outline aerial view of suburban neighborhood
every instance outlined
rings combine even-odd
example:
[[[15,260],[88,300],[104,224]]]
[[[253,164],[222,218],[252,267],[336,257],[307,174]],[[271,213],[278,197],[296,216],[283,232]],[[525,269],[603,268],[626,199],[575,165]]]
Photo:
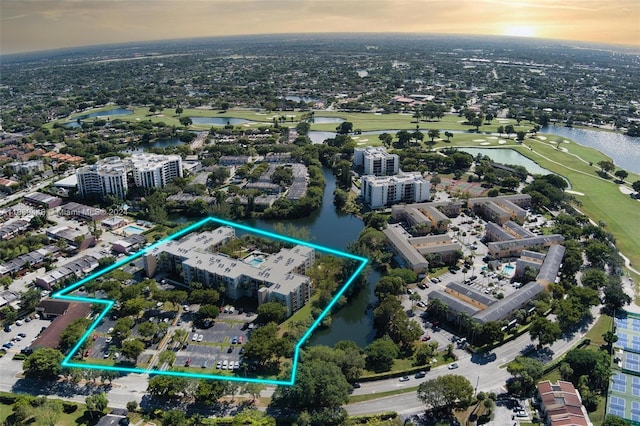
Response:
[[[407,29],[400,28],[392,1],[265,2],[237,0],[122,2],[6,0],[0,3],[0,345],[0,421],[4,425],[266,425],[379,425],[640,426],[640,5],[632,2],[481,2],[485,7],[407,0],[404,9]],[[461,13],[445,26],[419,27],[420,19],[449,20],[451,9]],[[490,28],[467,23],[472,12],[495,24]],[[572,19],[594,29],[588,33],[563,26]],[[353,13],[354,29],[344,33],[344,19]]]

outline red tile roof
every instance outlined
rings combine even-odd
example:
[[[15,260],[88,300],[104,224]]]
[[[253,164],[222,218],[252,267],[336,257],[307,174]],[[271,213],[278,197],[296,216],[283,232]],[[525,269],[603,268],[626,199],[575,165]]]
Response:
[[[539,397],[541,401],[541,408],[545,415],[549,420],[551,426],[567,426],[571,425],[584,426],[592,426],[586,415],[586,411],[582,405],[581,399],[579,394],[572,383],[563,381],[553,384],[549,380],[538,384],[537,386]]]

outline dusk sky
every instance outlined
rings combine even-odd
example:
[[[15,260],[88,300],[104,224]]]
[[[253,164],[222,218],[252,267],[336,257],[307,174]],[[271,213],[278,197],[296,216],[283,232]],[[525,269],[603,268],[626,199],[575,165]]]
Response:
[[[503,35],[589,41],[640,46],[640,0],[360,0],[0,0],[0,54],[98,44],[243,34],[346,32],[394,32]]]

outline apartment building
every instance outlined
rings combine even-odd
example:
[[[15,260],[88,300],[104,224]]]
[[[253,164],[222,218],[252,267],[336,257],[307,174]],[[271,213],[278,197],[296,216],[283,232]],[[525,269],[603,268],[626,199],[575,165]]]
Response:
[[[147,188],[164,187],[174,179],[183,176],[182,160],[180,156],[176,155],[162,155],[147,153],[136,153],[124,160],[132,172],[134,182],[137,187]]]
[[[384,206],[402,202],[414,203],[426,201],[430,198],[430,184],[428,180],[424,179],[419,171],[392,176],[365,176],[361,177],[361,195],[365,203],[372,208],[379,208]]]
[[[354,148],[354,166],[362,166],[364,170],[364,175],[385,176],[390,176],[398,174],[399,170],[399,156],[396,154],[389,154],[384,147],[367,147],[363,148]]]
[[[257,297],[260,304],[273,300],[281,302],[286,306],[289,315],[307,303],[311,295],[311,286],[309,277],[303,275],[313,263],[315,256],[314,249],[299,244],[290,249],[284,248],[274,254],[253,253],[243,259],[236,259],[217,252],[222,245],[235,237],[235,229],[228,227],[220,227],[213,231],[191,234],[179,240],[166,242],[157,247],[144,257],[145,272],[151,277],[160,271],[176,274],[181,274],[186,284],[196,281],[208,286],[224,286],[225,296],[235,300],[243,296]]]
[[[113,195],[124,200],[128,189],[127,180],[127,169],[125,163],[118,157],[107,157],[94,164],[81,167],[76,170],[77,184],[79,195],[84,198],[91,197],[103,197],[107,195]]]

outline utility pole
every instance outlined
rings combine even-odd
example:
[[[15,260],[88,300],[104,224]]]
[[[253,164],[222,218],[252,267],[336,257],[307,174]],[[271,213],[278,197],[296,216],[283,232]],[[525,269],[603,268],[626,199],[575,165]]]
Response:
[[[474,396],[478,395],[477,394],[477,390],[479,383],[479,376],[478,376],[476,385],[474,391]]]

